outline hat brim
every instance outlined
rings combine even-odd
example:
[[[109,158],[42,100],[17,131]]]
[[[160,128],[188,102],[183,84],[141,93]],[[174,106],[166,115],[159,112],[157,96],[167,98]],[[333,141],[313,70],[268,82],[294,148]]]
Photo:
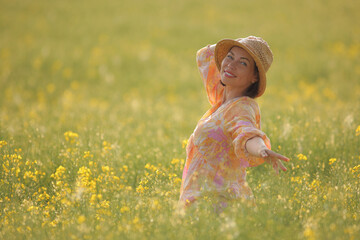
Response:
[[[216,44],[215,49],[214,55],[215,59],[215,62],[219,71],[221,70],[221,64],[223,60],[231,49],[235,46],[241,47],[245,50],[251,55],[255,62],[259,72],[259,86],[258,93],[255,97],[260,97],[265,92],[266,86],[266,72],[259,58],[245,45],[244,45],[237,41],[230,39],[223,39]]]

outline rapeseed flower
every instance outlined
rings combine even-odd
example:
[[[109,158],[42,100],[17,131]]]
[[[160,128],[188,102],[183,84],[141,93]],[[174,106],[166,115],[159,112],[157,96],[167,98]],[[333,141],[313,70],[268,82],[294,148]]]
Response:
[[[316,239],[315,236],[314,232],[310,227],[306,227],[304,231],[304,233],[303,233],[305,238],[311,240]]]
[[[2,147],[7,145],[7,142],[3,140],[1,140],[0,143],[0,148],[2,148]]]
[[[183,140],[182,143],[182,148],[186,148],[187,144],[188,144],[188,140]]]
[[[85,151],[83,157],[84,159],[89,158],[93,158],[93,154],[90,153],[90,151]]]
[[[360,165],[358,165],[350,169],[353,174],[358,177],[360,177]]]
[[[63,166],[60,165],[56,170],[56,172],[50,176],[52,177],[50,178],[54,178],[56,180],[62,179],[64,176],[64,174],[66,170]]]
[[[78,142],[79,135],[78,134],[71,131],[68,131],[64,133],[65,140],[71,144],[79,143]]]
[[[337,159],[335,158],[330,158],[329,161],[329,165],[331,165],[335,162],[336,162]]]
[[[80,215],[77,219],[77,222],[80,224],[84,223],[86,221],[86,217],[84,215]]]
[[[106,152],[112,149],[112,147],[110,143],[106,141],[103,141],[102,146],[103,144],[103,150]]]
[[[179,159],[175,158],[173,160],[172,158],[171,164],[173,164],[174,165],[179,163],[181,161]]]
[[[356,131],[356,136],[360,136],[360,124],[356,129],[356,130],[355,133]]]
[[[106,200],[104,200],[100,202],[100,207],[105,208],[109,208],[110,206],[110,202]]]
[[[308,160],[306,156],[300,153],[300,154],[297,155],[297,158],[300,160],[306,160],[304,161]]]
[[[131,209],[127,206],[123,206],[122,208],[121,206],[120,212],[123,213],[131,211],[129,210]]]
[[[141,185],[140,185],[136,188],[136,192],[140,193],[144,193],[145,190],[143,186]]]
[[[102,171],[105,172],[109,172],[110,171],[110,167],[108,166],[102,166]]]

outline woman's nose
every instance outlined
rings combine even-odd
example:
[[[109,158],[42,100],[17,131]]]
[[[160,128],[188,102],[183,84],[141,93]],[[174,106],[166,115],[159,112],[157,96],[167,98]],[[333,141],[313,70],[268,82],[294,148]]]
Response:
[[[231,61],[228,65],[229,68],[235,69],[236,67],[236,62],[235,61]]]

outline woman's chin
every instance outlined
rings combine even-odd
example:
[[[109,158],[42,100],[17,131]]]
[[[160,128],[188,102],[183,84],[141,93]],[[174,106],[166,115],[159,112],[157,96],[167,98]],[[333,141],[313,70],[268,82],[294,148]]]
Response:
[[[228,85],[232,85],[232,81],[231,80],[226,78],[222,78],[221,81],[223,84]]]

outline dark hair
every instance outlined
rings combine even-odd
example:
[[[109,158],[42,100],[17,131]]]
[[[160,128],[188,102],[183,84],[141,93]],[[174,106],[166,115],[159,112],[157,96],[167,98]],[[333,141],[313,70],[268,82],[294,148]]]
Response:
[[[249,98],[254,98],[258,95],[259,89],[259,84],[260,80],[258,68],[257,67],[255,63],[254,68],[254,73],[256,74],[257,80],[257,81],[249,86],[246,90],[244,94],[246,96],[251,97]]]

